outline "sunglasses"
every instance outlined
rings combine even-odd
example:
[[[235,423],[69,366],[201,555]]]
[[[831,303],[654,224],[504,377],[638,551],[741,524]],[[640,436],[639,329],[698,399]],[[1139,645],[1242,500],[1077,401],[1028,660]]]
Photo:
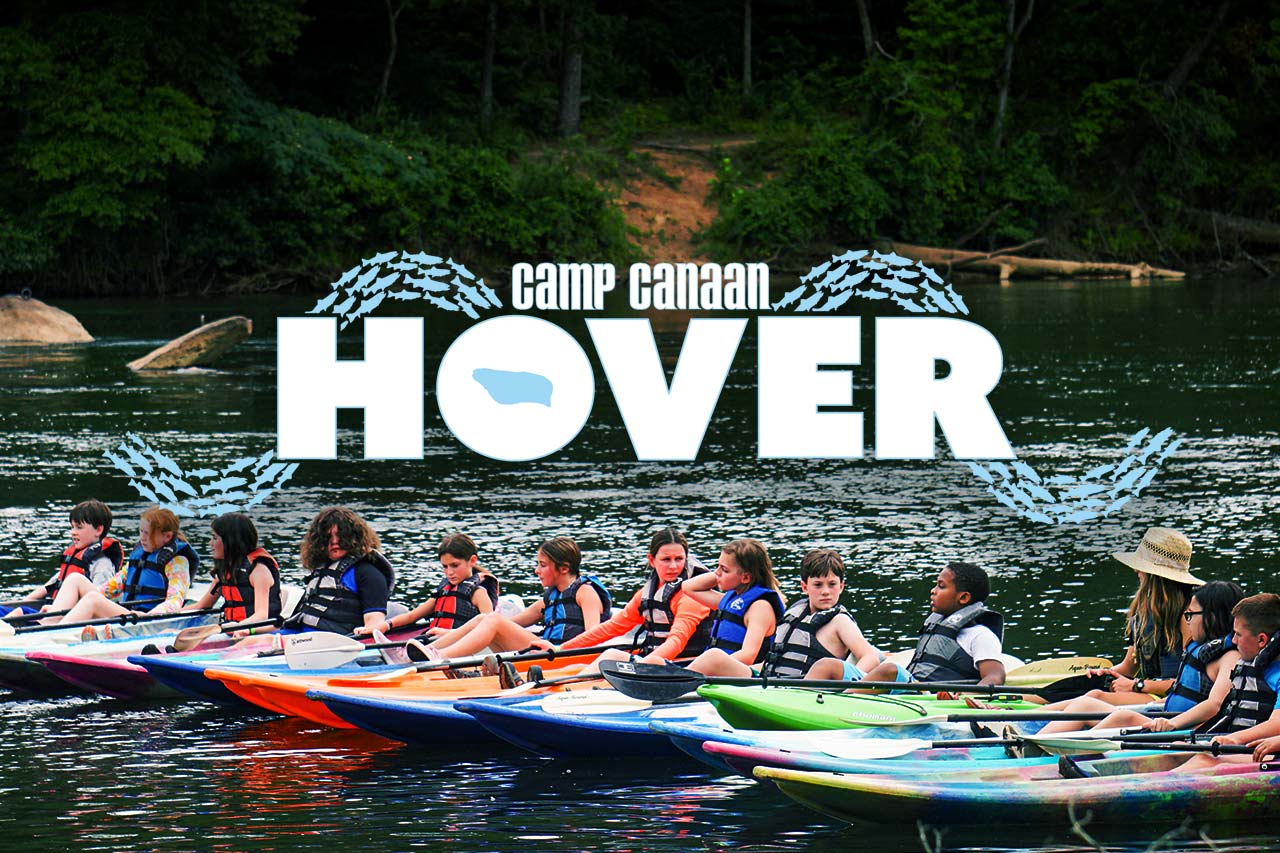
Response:
[[[1199,611],[1187,610],[1182,613],[1182,616],[1187,623],[1191,623],[1193,616],[1203,614],[1204,611]]]

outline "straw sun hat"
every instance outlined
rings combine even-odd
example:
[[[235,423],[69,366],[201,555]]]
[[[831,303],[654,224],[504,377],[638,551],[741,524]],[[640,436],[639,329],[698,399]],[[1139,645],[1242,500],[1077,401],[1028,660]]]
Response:
[[[1183,535],[1173,529],[1154,527],[1146,531],[1136,551],[1115,553],[1113,557],[1136,571],[1157,575],[1186,585],[1203,585],[1203,581],[1190,573],[1191,542]]]

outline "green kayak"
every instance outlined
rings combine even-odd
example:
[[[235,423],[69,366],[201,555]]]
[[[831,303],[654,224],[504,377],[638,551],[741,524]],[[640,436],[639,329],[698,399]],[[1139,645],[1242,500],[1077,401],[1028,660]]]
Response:
[[[765,730],[800,730],[845,729],[871,726],[937,722],[938,715],[957,713],[983,715],[984,711],[971,708],[963,700],[939,699],[931,695],[906,694],[898,695],[868,695],[822,692],[810,689],[787,687],[745,687],[718,685],[703,685],[697,689],[698,695],[710,701],[724,720],[735,728]],[[1002,712],[1042,710],[1044,706],[1014,698],[994,697],[983,701],[998,707],[989,713],[998,718]]]

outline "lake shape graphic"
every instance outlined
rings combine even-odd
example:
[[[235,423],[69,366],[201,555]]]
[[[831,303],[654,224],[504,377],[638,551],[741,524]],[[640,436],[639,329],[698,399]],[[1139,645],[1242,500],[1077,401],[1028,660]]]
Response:
[[[505,405],[511,405],[521,403],[534,403],[550,407],[553,384],[548,378],[539,374],[524,372],[516,372],[485,368],[480,368],[473,371],[473,378],[483,386],[495,402]]]

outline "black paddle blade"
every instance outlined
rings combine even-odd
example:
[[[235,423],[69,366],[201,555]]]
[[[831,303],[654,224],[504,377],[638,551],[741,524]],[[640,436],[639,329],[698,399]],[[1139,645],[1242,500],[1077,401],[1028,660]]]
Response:
[[[1079,697],[1093,689],[1106,689],[1107,685],[1115,678],[1110,675],[1094,675],[1082,674],[1061,679],[1046,686],[1040,694],[1049,703]]]
[[[600,662],[599,669],[605,680],[621,693],[630,697],[654,702],[673,699],[694,690],[707,679],[702,675],[671,664],[662,665],[637,662],[604,660]]]

